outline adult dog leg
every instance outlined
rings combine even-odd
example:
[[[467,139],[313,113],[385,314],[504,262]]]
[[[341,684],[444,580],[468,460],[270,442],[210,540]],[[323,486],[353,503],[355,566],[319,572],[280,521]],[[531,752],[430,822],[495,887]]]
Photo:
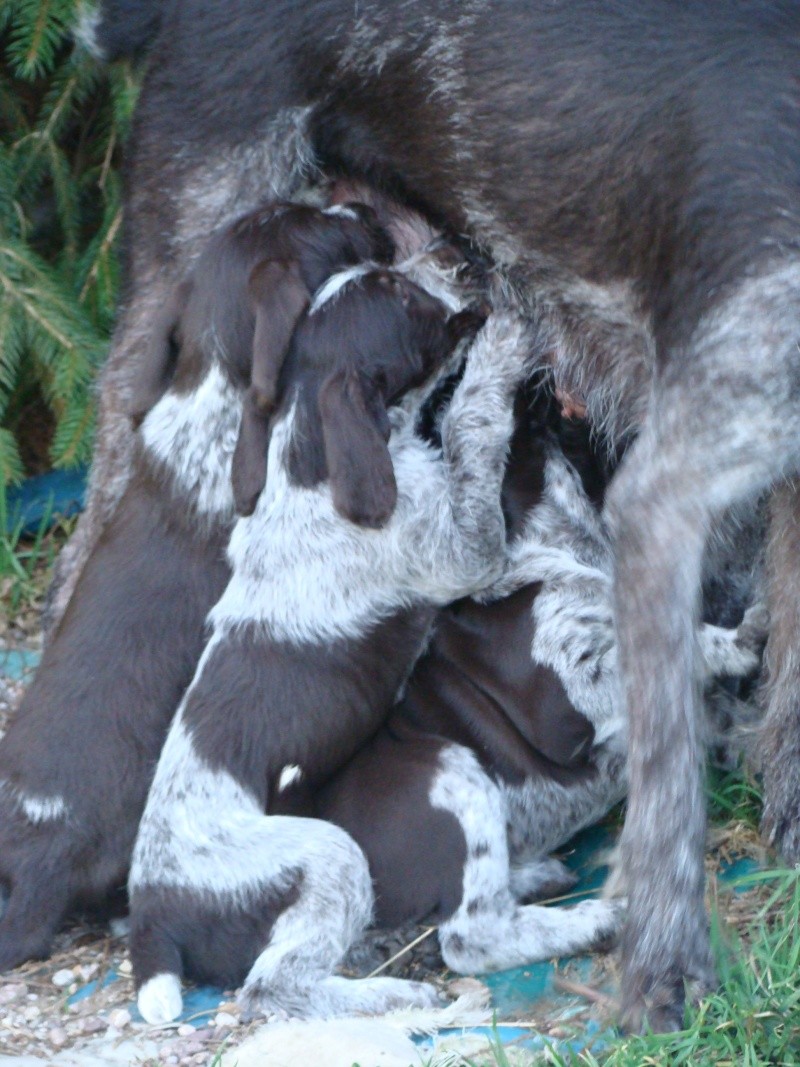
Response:
[[[623,943],[623,1023],[637,1030],[645,1018],[655,1030],[675,1029],[682,1024],[685,978],[708,988],[714,978],[703,901],[705,821],[702,734],[697,680],[695,628],[703,550],[710,522],[727,507],[758,492],[778,477],[797,470],[800,423],[793,394],[797,360],[799,267],[791,264],[748,280],[700,322],[686,352],[676,353],[656,387],[654,410],[612,487],[608,504],[616,537],[616,606],[619,659],[630,732],[628,813],[623,838],[623,855],[631,887],[629,916]]]
[[[800,863],[800,638],[800,481],[795,479],[776,488],[771,502],[768,550],[768,593],[770,605],[770,632],[766,650],[766,713],[760,741],[760,762],[763,773],[764,795],[763,831],[768,842],[778,848],[787,862]]]

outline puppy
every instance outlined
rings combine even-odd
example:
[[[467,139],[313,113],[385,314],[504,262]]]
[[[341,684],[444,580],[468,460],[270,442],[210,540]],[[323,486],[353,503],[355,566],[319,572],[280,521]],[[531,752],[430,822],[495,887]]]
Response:
[[[533,960],[585,951],[614,932],[613,920],[603,930],[585,903],[566,909],[519,904],[519,900],[563,893],[574,884],[574,876],[549,854],[584,827],[598,821],[626,793],[627,728],[618,693],[618,669],[611,603],[611,556],[607,532],[587,489],[599,500],[606,480],[601,463],[578,428],[560,426],[541,412],[547,401],[521,392],[503,496],[509,538],[507,570],[499,581],[476,597],[463,599],[440,612],[432,638],[387,724],[316,795],[309,810],[345,829],[366,854],[376,893],[375,921],[389,927],[412,920],[438,923],[443,960],[455,972],[474,973],[521,966]],[[701,626],[702,680],[743,677],[756,671],[764,635],[755,609],[737,629]],[[301,789],[287,783],[279,798],[288,810],[302,799]],[[563,449],[582,468],[585,486]]]
[[[0,971],[49,951],[52,937],[70,906],[101,904],[111,892],[124,886],[133,842],[156,760],[175,709],[194,672],[203,647],[205,618],[230,577],[225,552],[238,491],[243,510],[251,504],[235,473],[251,460],[252,431],[269,407],[272,378],[310,294],[333,271],[361,260],[389,259],[393,246],[368,207],[338,207],[328,210],[277,202],[266,206],[213,237],[191,275],[162,313],[130,397],[131,414],[140,425],[132,477],[112,520],[92,553],[67,611],[45,651],[42,664],[0,746],[0,884],[7,899],[0,925]]]
[[[794,83],[800,59],[800,10],[790,1],[703,0],[679,7],[649,0],[633,5],[512,1],[501,6],[415,0],[403,6],[401,26],[390,7],[325,0],[270,4],[238,0],[221,15],[211,0],[178,0],[160,24],[140,99],[129,205],[137,225],[133,305],[147,305],[175,241],[203,231],[206,206],[239,193],[269,160],[285,182],[309,161],[381,184],[477,242],[492,255],[520,306],[546,316],[559,341],[552,352],[558,388],[588,404],[589,417],[619,435],[638,425],[640,433],[609,494],[620,676],[630,727],[630,791],[623,852],[631,883],[630,914],[623,946],[623,1021],[631,1028],[672,1029],[682,1025],[685,979],[702,989],[714,983],[703,897],[705,821],[695,619],[706,535],[727,508],[772,491],[769,574],[772,626],[766,659],[769,674],[764,739],[765,831],[791,863],[800,858],[800,658],[797,654],[800,606],[800,417],[795,399],[800,321],[796,161],[800,148]],[[96,492],[84,529],[99,528],[112,488]],[[105,485],[125,463],[108,462]],[[115,368],[131,350],[121,337]]]
[[[132,957],[141,1013],[150,1021],[167,1021],[181,1011],[180,976],[244,986],[239,1000],[249,1012],[281,1008],[299,1016],[380,1011],[404,1003],[430,1004],[431,988],[384,979],[350,981],[330,975],[348,945],[370,918],[372,895],[366,859],[347,834],[325,822],[269,814],[281,782],[299,772],[312,788],[338,768],[380,725],[424,644],[435,607],[494,580],[502,567],[505,535],[499,492],[512,423],[512,402],[534,340],[514,317],[499,313],[490,318],[470,351],[464,376],[444,419],[441,450],[425,442],[414,429],[422,404],[435,383],[452,368],[456,336],[474,317],[469,311],[447,318],[445,306],[401,274],[385,271],[348,272],[323,287],[294,335],[279,381],[280,403],[271,421],[266,486],[251,518],[239,520],[230,542],[231,582],[210,616],[212,636],[165,745],[141,825],[130,876]],[[608,919],[608,905],[594,905],[597,924]]]

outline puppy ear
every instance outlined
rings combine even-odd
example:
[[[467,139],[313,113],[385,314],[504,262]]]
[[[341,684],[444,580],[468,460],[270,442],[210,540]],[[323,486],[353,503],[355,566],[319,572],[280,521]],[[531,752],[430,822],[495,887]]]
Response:
[[[157,317],[147,350],[136,367],[136,372],[126,409],[137,427],[151,409],[155,406],[167,390],[174,374],[177,351],[172,335],[186,308],[192,284],[185,280],[175,287],[165,305]]]
[[[256,406],[250,389],[244,397],[240,427],[232,459],[231,474],[235,510],[239,515],[248,516],[254,512],[258,499],[266,481],[267,467],[267,453],[270,435],[270,414],[260,411]]]
[[[250,274],[249,291],[255,315],[255,323],[251,371],[251,390],[255,409],[269,413],[276,403],[278,379],[295,326],[308,307],[311,295],[304,283],[297,263],[293,261],[265,260],[258,264]]]
[[[278,380],[295,326],[307,308],[311,296],[303,282],[297,264],[291,261],[264,260],[253,269],[249,281],[249,293],[255,316],[251,366],[251,384],[244,398],[240,428],[232,459],[232,486],[237,514],[247,516],[253,513],[266,480],[270,417],[276,404]]]
[[[376,394],[368,395],[361,378],[352,368],[345,368],[330,375],[321,388],[318,399],[327,467],[335,508],[345,518],[363,527],[380,528],[390,519],[396,505],[397,489],[393,467],[387,444],[389,425],[382,399]]]

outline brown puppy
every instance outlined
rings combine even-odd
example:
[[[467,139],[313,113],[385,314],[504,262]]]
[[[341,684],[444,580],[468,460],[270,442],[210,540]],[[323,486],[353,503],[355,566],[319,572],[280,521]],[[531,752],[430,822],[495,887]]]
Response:
[[[46,648],[42,664],[0,746],[0,886],[8,897],[0,925],[0,971],[45,953],[68,908],[78,904],[101,904],[111,891],[124,885],[136,830],[159,751],[171,719],[203,649],[205,617],[230,577],[224,551],[235,515],[232,476],[242,509],[251,508],[255,493],[235,477],[238,469],[262,480],[267,451],[257,448],[262,422],[274,398],[274,380],[295,325],[315,289],[335,270],[365,259],[389,259],[393,245],[368,208],[359,206],[326,210],[273,202],[212,237],[193,271],[159,315],[128,402],[138,431],[132,476],[112,520],[94,547],[67,611]]]

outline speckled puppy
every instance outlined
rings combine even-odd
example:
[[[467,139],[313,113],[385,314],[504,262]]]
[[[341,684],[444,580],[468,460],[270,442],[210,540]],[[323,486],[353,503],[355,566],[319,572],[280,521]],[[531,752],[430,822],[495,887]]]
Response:
[[[297,1016],[376,1011],[434,999],[431,987],[388,979],[352,981],[330,975],[346,948],[371,917],[372,891],[366,859],[346,833],[322,821],[267,814],[287,767],[300,767],[311,787],[339,767],[381,723],[424,644],[435,607],[496,580],[503,566],[506,530],[499,501],[516,391],[534,340],[516,317],[498,313],[489,319],[469,352],[466,371],[443,421],[441,451],[423,440],[415,429],[421,406],[437,382],[452,369],[455,337],[469,311],[447,318],[445,305],[398,273],[375,271],[331,279],[294,335],[281,380],[281,402],[272,424],[266,485],[252,517],[238,521],[228,550],[234,577],[210,617],[213,635],[165,745],[140,829],[131,872],[131,950],[141,1012],[150,1021],[168,1021],[180,1012],[182,974],[243,987],[239,1000],[250,1011],[282,1008]],[[597,905],[597,923],[607,917],[606,905]]]

